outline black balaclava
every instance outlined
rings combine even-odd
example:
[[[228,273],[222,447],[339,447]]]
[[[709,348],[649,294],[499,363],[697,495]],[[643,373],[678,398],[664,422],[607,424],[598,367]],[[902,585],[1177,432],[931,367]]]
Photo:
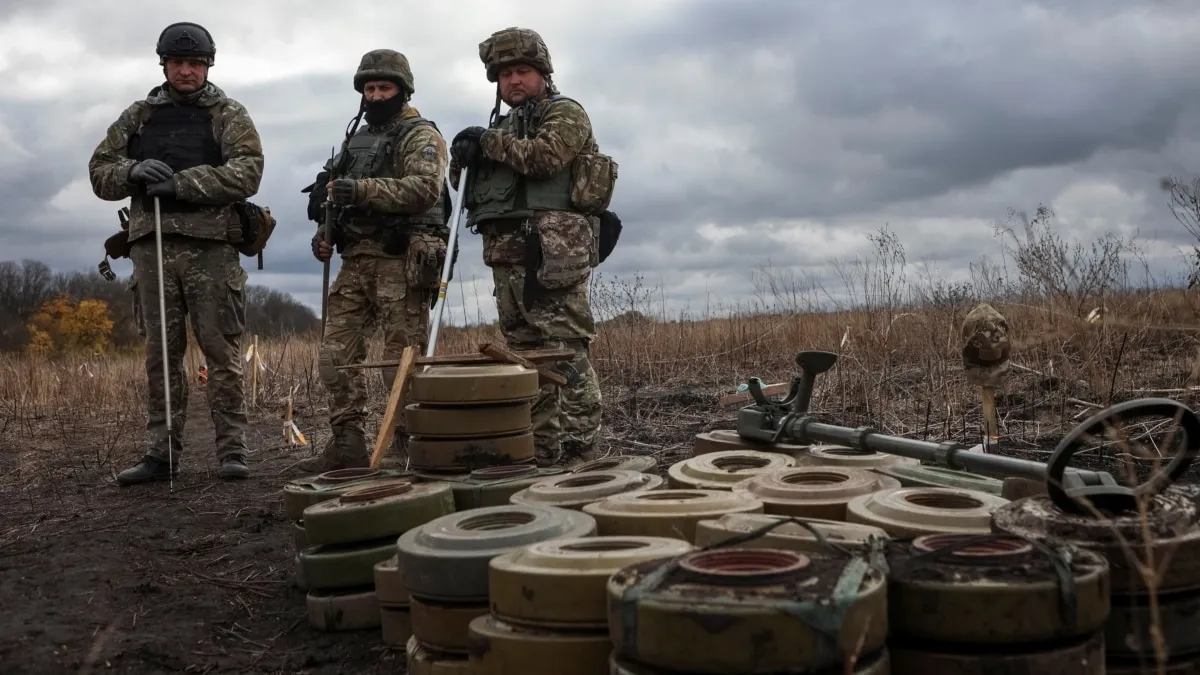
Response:
[[[370,126],[379,126],[385,124],[400,112],[408,100],[408,94],[402,87],[393,97],[380,101],[369,101],[364,98],[365,119]]]

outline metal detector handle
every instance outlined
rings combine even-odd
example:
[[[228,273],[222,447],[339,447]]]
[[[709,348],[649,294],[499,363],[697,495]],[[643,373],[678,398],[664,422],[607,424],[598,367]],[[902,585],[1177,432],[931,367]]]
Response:
[[[428,357],[434,355],[441,320],[446,302],[448,283],[454,260],[453,252],[457,243],[458,232],[461,224],[467,179],[469,170],[465,167],[461,170],[457,188],[455,204],[448,223],[449,233],[445,259],[438,289],[438,296],[431,316],[426,348],[424,356]]]

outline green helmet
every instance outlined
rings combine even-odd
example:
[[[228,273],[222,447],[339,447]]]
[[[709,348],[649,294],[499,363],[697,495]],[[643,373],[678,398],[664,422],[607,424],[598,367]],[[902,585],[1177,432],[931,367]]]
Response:
[[[535,30],[510,27],[494,33],[479,45],[479,56],[486,68],[487,77],[490,82],[496,82],[500,68],[517,63],[525,63],[539,70],[544,77],[554,73],[549,51],[542,37]]]
[[[396,51],[388,49],[377,49],[364,54],[353,79],[354,87],[358,92],[362,93],[366,82],[373,80],[389,80],[406,89],[410,95],[415,91],[414,80],[410,65],[406,57],[402,54]]]

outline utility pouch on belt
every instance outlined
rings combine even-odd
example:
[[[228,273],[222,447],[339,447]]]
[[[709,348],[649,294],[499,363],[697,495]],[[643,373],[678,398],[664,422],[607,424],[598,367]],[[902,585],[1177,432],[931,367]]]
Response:
[[[267,207],[261,207],[247,200],[243,200],[233,204],[238,217],[238,229],[237,233],[231,232],[231,239],[241,254],[250,257],[258,256],[258,269],[263,269],[263,260],[262,253],[276,225],[276,221]]]
[[[414,233],[410,239],[406,268],[407,285],[411,288],[426,291],[438,290],[440,284],[440,275],[446,256],[446,244],[441,238],[431,234],[419,233]]]

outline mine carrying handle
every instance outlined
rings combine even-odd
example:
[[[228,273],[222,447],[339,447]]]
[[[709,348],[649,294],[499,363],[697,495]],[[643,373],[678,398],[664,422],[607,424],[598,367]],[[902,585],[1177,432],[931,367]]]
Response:
[[[1072,429],[1058,444],[1047,463],[997,455],[969,452],[967,446],[953,441],[934,442],[884,435],[869,427],[850,428],[819,422],[808,412],[817,376],[833,368],[837,360],[837,354],[823,351],[802,351],[794,359],[801,373],[793,380],[787,397],[777,402],[768,400],[761,390],[761,382],[753,377],[747,385],[756,404],[740,409],[736,430],[740,437],[757,442],[802,444],[826,443],[842,445],[866,452],[879,452],[915,459],[941,467],[963,470],[999,478],[1020,477],[1045,481],[1049,496],[1061,510],[1080,515],[1111,515],[1136,511],[1139,501],[1154,496],[1183,476],[1200,451],[1200,418],[1188,407],[1172,399],[1158,398],[1136,399],[1105,408]],[[1134,488],[1120,485],[1109,472],[1069,468],[1067,464],[1088,438],[1105,435],[1105,429],[1117,426],[1123,417],[1162,416],[1175,418],[1180,425],[1183,436],[1180,450],[1161,471],[1148,481]]]

